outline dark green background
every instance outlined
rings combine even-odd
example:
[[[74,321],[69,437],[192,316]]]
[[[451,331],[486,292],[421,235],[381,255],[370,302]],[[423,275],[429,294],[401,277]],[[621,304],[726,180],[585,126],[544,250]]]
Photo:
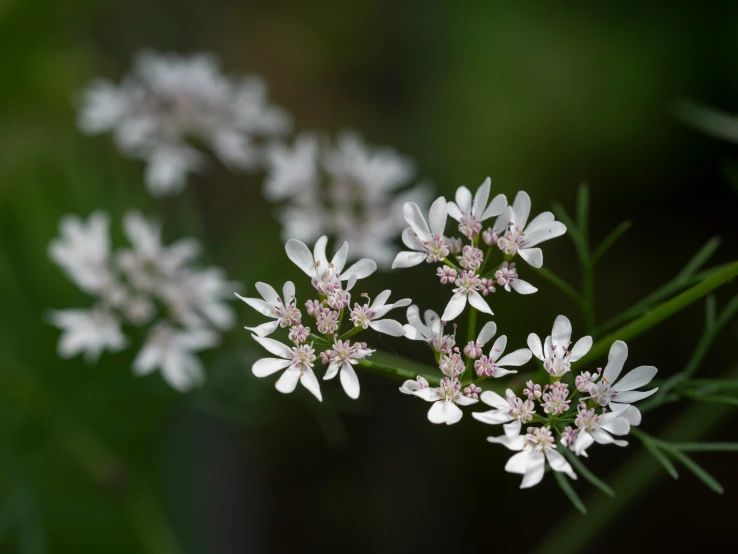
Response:
[[[180,52],[213,51],[229,73],[258,72],[270,83],[272,99],[292,112],[298,129],[358,129],[371,143],[391,145],[417,161],[419,173],[448,197],[462,184],[475,187],[489,174],[496,192],[529,191],[536,213],[558,200],[572,211],[577,184],[587,180],[592,189],[592,239],[595,244],[624,218],[635,225],[597,269],[597,320],[604,321],[670,278],[713,234],[725,239],[715,263],[737,258],[736,196],[725,171],[738,156],[738,146],[718,143],[683,126],[672,114],[675,101],[686,96],[738,113],[738,5],[662,2],[627,9],[619,3],[511,3],[291,2],[248,3],[224,0],[104,1],[0,1],[0,292],[0,370],[35,374],[66,416],[92,429],[153,487],[187,553],[286,552],[465,552],[498,549],[526,551],[542,541],[571,508],[550,477],[533,491],[518,492],[519,479],[502,471],[508,452],[484,443],[488,430],[466,418],[454,428],[433,428],[425,418],[426,405],[400,396],[393,381],[365,375],[359,402],[350,402],[334,382],[323,388],[326,401],[321,407],[303,392],[285,398],[248,372],[257,351],[241,326],[229,334],[224,348],[205,357],[211,374],[207,388],[182,398],[154,376],[137,380],[129,370],[134,351],[104,356],[96,367],[56,358],[57,331],[43,323],[45,310],[90,304],[45,256],[60,215],[104,208],[117,218],[130,207],[161,215],[169,240],[204,229],[208,259],[242,282],[296,280],[304,299],[309,286],[284,256],[272,210],[259,194],[263,175],[232,175],[214,162],[206,175],[193,177],[185,196],[153,201],[143,190],[143,164],[120,158],[108,137],[84,137],[74,127],[74,97],[93,76],[120,78],[141,46]],[[16,522],[0,536],[1,552],[140,552],[141,548],[112,493],[97,486],[52,439],[48,428],[25,416],[4,392],[0,372],[0,496]],[[621,552],[624,546],[678,550],[693,543],[708,551],[733,540],[736,498],[735,455],[700,455],[696,458],[726,486],[726,496],[715,496],[685,471],[679,482],[660,482],[605,525],[588,551]],[[558,313],[570,314],[577,337],[583,323],[566,296],[528,273],[541,292],[529,298],[498,294],[492,302],[499,328],[521,347],[528,332],[546,333]],[[653,363],[665,377],[682,368],[702,330],[703,307],[696,305],[630,344],[629,367]],[[367,291],[374,294],[387,286],[441,310],[436,280],[423,268],[378,277]],[[576,285],[578,272],[572,244],[561,238],[544,246],[547,266]],[[726,329],[702,371],[715,376],[735,365],[736,326]],[[635,451],[604,447],[592,452],[591,466],[604,476]],[[394,339],[380,339],[377,345],[428,360],[423,351]],[[680,408],[651,414],[643,427],[655,434]],[[735,419],[724,421],[707,439],[736,440]],[[239,303],[239,324],[255,324],[255,313]],[[582,526],[602,524],[594,517],[578,522]],[[719,302],[736,289],[734,284],[718,295]],[[581,482],[576,487],[586,499],[590,488]]]

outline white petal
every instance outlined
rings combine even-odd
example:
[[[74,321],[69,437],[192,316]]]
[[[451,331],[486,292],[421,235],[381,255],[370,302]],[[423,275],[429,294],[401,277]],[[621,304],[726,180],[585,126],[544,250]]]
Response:
[[[391,290],[385,290],[376,296],[371,304],[373,311],[375,311],[385,305],[391,294]]]
[[[300,378],[300,383],[320,401],[322,401],[322,396],[321,394],[319,382],[314,372],[309,368],[304,369]]]
[[[263,300],[262,299],[252,298],[243,297],[237,293],[234,293],[237,297],[254,309],[263,315],[273,317],[272,306]]]
[[[477,339],[477,343],[481,345],[485,345],[496,334],[497,328],[496,323],[492,321],[485,323],[479,334]]]
[[[522,427],[522,423],[517,419],[503,426],[504,431],[506,436],[507,436],[511,439],[513,439],[521,434],[520,433]]]
[[[351,266],[343,273],[341,275],[341,280],[346,281],[355,275],[357,279],[362,279],[367,277],[375,272],[377,268],[376,262],[367,258],[364,258],[355,263]]]
[[[491,443],[501,444],[506,447],[510,450],[515,451],[519,451],[523,449],[525,444],[525,437],[521,435],[512,439],[506,435],[498,437],[487,437],[487,441]]]
[[[641,366],[632,370],[616,383],[612,386],[612,390],[617,391],[629,391],[647,384],[654,378],[658,371],[656,367],[650,366]]]
[[[514,223],[523,230],[526,225],[530,213],[531,205],[531,201],[529,196],[525,191],[520,191],[516,196],[513,204],[514,218]]]
[[[586,455],[586,450],[594,443],[594,439],[591,434],[583,430],[581,430],[578,434],[574,444],[574,450],[576,455],[579,456]]]
[[[527,344],[533,355],[540,360],[545,360],[542,349],[542,344],[540,338],[537,334],[532,333],[528,335]]]
[[[292,360],[292,350],[287,346],[275,340],[265,337],[260,337],[252,334],[252,338],[258,342],[268,351],[273,354],[282,358]]]
[[[456,205],[458,206],[462,213],[470,213],[472,206],[472,197],[471,193],[467,187],[463,186],[458,188],[455,195]]]
[[[524,295],[532,294],[538,291],[538,289],[528,282],[520,279],[515,279],[509,283],[512,288],[518,293]]]
[[[509,206],[503,210],[503,211],[494,223],[493,230],[499,234],[506,230],[514,216],[513,208]]]
[[[549,464],[554,471],[566,473],[571,478],[576,481],[577,477],[568,461],[556,450],[548,450],[545,455]]]
[[[384,319],[382,320],[370,322],[370,327],[379,332],[392,336],[399,337],[404,336],[406,331],[402,324],[394,320],[388,319]]]
[[[634,406],[630,405],[624,405],[624,409],[619,413],[620,417],[626,419],[632,426],[636,426],[640,425],[642,418],[640,411]],[[615,410],[616,404],[611,402],[610,406],[611,410]]]
[[[599,416],[598,423],[599,427],[615,435],[627,435],[630,431],[630,424],[626,419],[616,414],[610,412]]]
[[[517,474],[525,474],[529,466],[532,463],[534,456],[533,452],[527,451],[523,451],[512,456],[505,465],[505,471]]]
[[[427,415],[428,418],[431,423],[438,424],[445,423],[447,416],[445,406],[447,402],[443,400],[439,400],[435,402],[430,408]]]
[[[354,369],[350,364],[344,363],[339,374],[340,380],[345,392],[350,398],[355,399],[359,397],[360,391],[360,387],[358,377]]]
[[[566,233],[567,229],[563,222],[555,221],[530,232],[526,229],[524,244],[526,248],[531,248],[545,241],[561,236]]]
[[[614,383],[617,379],[621,372],[628,355],[628,351],[626,343],[618,340],[613,343],[609,352],[608,358],[608,362],[603,373],[603,378],[607,379],[610,383]]]
[[[471,291],[468,296],[468,300],[471,305],[475,308],[481,312],[493,315],[492,311],[488,304],[479,293],[475,291]]]
[[[543,265],[543,256],[542,252],[540,248],[523,248],[518,251],[518,253],[522,259],[526,261],[530,265],[535,268],[541,268]]]
[[[287,360],[275,358],[263,358],[255,362],[252,367],[252,372],[255,376],[260,378],[265,377],[287,367],[291,364],[291,360]]]
[[[493,391],[484,391],[480,397],[483,403],[494,407],[500,410],[505,410],[509,411],[510,406],[506,399],[501,396]]]
[[[533,487],[539,483],[543,478],[545,470],[545,460],[542,454],[539,453],[533,457],[532,456],[520,487],[521,489]]]
[[[265,283],[261,282],[256,282],[255,287],[267,303],[273,306],[279,304],[279,296],[275,289],[271,286]]]
[[[286,394],[294,391],[300,378],[301,372],[299,369],[293,368],[288,368],[282,375],[275,384],[275,386],[278,391]]]
[[[335,255],[331,262],[333,266],[336,273],[341,274],[345,266],[348,255],[349,246],[347,242],[344,242]]]
[[[477,190],[474,199],[473,213],[476,218],[480,219],[486,208],[489,197],[491,183],[491,179],[487,177],[481,186]]]
[[[496,362],[504,352],[507,342],[507,336],[503,335],[498,337],[490,350],[489,357],[491,360]]]
[[[463,395],[461,396],[455,400],[456,404],[460,406],[465,406],[472,405],[478,403],[478,400]]]
[[[569,357],[570,362],[574,362],[580,359],[590,351],[593,341],[592,336],[586,336],[579,339],[575,344],[571,351],[570,358]]]
[[[323,380],[328,380],[333,379],[337,375],[340,368],[341,367],[339,363],[331,363],[328,367],[326,372],[323,377]]]
[[[506,423],[511,420],[511,416],[507,413],[501,410],[492,410],[484,412],[473,412],[472,416],[479,421],[488,424],[493,424],[493,425]],[[509,405],[508,407],[508,413],[509,411]]]
[[[260,337],[265,337],[273,333],[278,327],[278,321],[274,319],[274,321],[262,324],[255,327],[244,327],[245,329],[250,331]]]
[[[423,243],[420,238],[416,235],[414,230],[410,227],[404,229],[402,233],[402,241],[406,246],[412,250],[417,251],[424,251],[424,247]]]
[[[463,312],[467,302],[467,297],[465,294],[455,293],[449,301],[441,317],[442,321],[448,322],[454,319]]]
[[[431,237],[430,230],[417,204],[413,202],[408,202],[403,205],[403,216],[407,222],[413,229],[422,242],[430,241]]]
[[[445,422],[448,426],[456,423],[462,419],[463,413],[461,409],[453,402],[446,400],[444,408],[446,416]]]
[[[316,242],[314,246],[313,252],[314,262],[319,265],[322,269],[328,265],[328,261],[326,253],[326,248],[328,240],[328,236],[322,235]]]
[[[447,202],[447,215],[457,221],[460,221],[462,216],[461,212],[459,208],[455,202]]]
[[[447,204],[444,197],[438,197],[433,203],[430,208],[429,215],[429,225],[431,233],[442,237],[445,229],[447,214]]]
[[[315,270],[313,256],[307,246],[301,241],[294,239],[289,239],[285,245],[285,250],[289,259],[309,276],[313,277]]]
[[[655,388],[648,391],[618,391],[612,398],[612,402],[628,404],[642,400],[651,396],[657,392],[658,388]]]
[[[525,230],[526,236],[528,236],[540,228],[555,221],[555,216],[551,211],[546,211],[541,213],[528,223]]]
[[[572,331],[572,327],[568,318],[562,315],[556,317],[553,327],[551,336],[553,345],[559,349],[563,348],[567,350],[569,345]]]
[[[428,401],[433,402],[438,400],[438,393],[437,389],[432,387],[425,388],[414,391],[414,395],[424,400]]]
[[[482,215],[481,220],[483,221],[492,217],[498,216],[506,209],[508,204],[507,199],[504,194],[499,194],[493,198],[493,199]]]
[[[413,267],[422,263],[427,257],[426,253],[422,252],[401,251],[396,256],[391,267],[392,269]]]
[[[531,359],[532,355],[531,351],[526,348],[524,348],[515,351],[503,357],[496,363],[501,366],[520,366],[525,364]]]
[[[283,297],[282,299],[285,304],[289,304],[291,300],[295,297],[295,286],[293,282],[287,281],[283,287]]]

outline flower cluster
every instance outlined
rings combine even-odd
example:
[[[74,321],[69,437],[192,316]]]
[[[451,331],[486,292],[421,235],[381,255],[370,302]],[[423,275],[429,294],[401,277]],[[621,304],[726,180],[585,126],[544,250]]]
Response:
[[[256,377],[266,377],[281,370],[285,370],[276,382],[276,389],[286,394],[294,391],[298,381],[319,400],[323,400],[319,383],[313,368],[317,360],[327,367],[323,380],[331,380],[338,374],[343,389],[350,398],[357,399],[360,393],[360,384],[353,366],[375,353],[366,343],[348,340],[353,336],[370,328],[377,332],[399,337],[405,335],[405,328],[397,321],[385,317],[392,308],[409,306],[409,298],[388,304],[391,292],[387,290],[380,293],[372,301],[365,292],[359,296],[366,299],[363,303],[355,302],[351,308],[351,292],[358,281],[376,272],[376,263],[368,259],[361,259],[344,271],[348,256],[348,244],[344,242],[329,263],[326,253],[327,237],[322,235],[317,241],[312,252],[303,242],[293,239],[288,241],[285,248],[288,256],[309,278],[318,298],[308,299],[304,304],[307,315],[315,320],[314,327],[318,334],[311,333],[311,327],[307,326],[296,298],[294,283],[288,282],[284,285],[282,297],[270,286],[264,283],[257,283],[256,288],[262,298],[238,297],[261,314],[273,320],[254,327],[245,327],[252,332],[252,337],[269,352],[278,357],[260,359],[251,368]],[[288,340],[295,346],[288,346],[267,336],[280,328],[289,328]],[[349,327],[343,334],[339,334],[344,323]]]
[[[356,258],[367,256],[376,261],[380,267],[388,268],[397,251],[394,242],[404,226],[400,208],[405,202],[413,201],[422,205],[429,201],[430,190],[424,186],[408,187],[416,172],[412,163],[389,148],[370,148],[355,133],[344,133],[338,137],[334,146],[312,134],[303,134],[297,137],[292,145],[274,144],[265,152],[268,174],[264,186],[265,197],[273,201],[285,201],[279,216],[285,238],[293,238],[310,242],[325,234],[334,235],[339,242],[348,241]]]
[[[431,205],[427,222],[417,204],[410,202],[403,206],[404,217],[409,226],[402,234],[403,243],[411,250],[398,253],[393,263],[393,268],[408,268],[425,262],[445,264],[436,270],[441,284],[453,286],[453,294],[442,315],[442,321],[451,321],[460,315],[468,305],[487,314],[493,313],[485,298],[496,291],[495,283],[507,291],[514,290],[521,294],[530,294],[538,291],[533,285],[519,278],[516,264],[512,261],[518,255],[532,267],[541,268],[543,261],[542,251],[536,246],[546,240],[560,236],[566,232],[565,224],[554,220],[552,212],[544,212],[528,223],[531,206],[530,197],[523,191],[518,193],[512,206],[508,206],[506,197],[500,193],[490,201],[490,180],[488,177],[473,196],[465,186],[457,189],[455,202],[448,202],[441,196]],[[448,237],[445,230],[448,216],[458,222],[458,231],[463,237]],[[496,217],[493,225],[484,229],[485,221]],[[497,266],[489,264],[497,252],[498,258]],[[479,248],[486,245],[486,252]]]
[[[253,76],[235,80],[221,74],[217,58],[203,54],[184,57],[143,52],[135,58],[133,71],[118,84],[105,80],[97,80],[91,83],[82,95],[78,125],[85,134],[112,132],[117,146],[125,155],[147,161],[146,182],[151,195],[165,195],[179,192],[184,187],[188,173],[202,168],[205,159],[202,153],[190,143],[190,139],[206,144],[223,163],[232,168],[247,169],[255,165],[259,157],[253,138],[280,135],[290,130],[291,123],[284,110],[268,104],[266,86],[260,78]]]
[[[223,271],[215,267],[201,269],[191,266],[201,249],[194,239],[182,239],[168,246],[162,244],[160,226],[134,210],[124,215],[123,230],[131,246],[112,252],[110,242],[110,219],[104,212],[94,212],[86,221],[76,216],[67,215],[60,221],[60,236],[49,244],[49,256],[82,291],[96,299],[92,308],[52,311],[49,322],[64,331],[57,346],[60,356],[67,358],[83,353],[88,362],[96,362],[103,351],[120,351],[130,343],[123,329],[124,324],[136,327],[149,327],[148,338],[132,364],[134,373],[143,375],[159,369],[167,382],[176,389],[184,391],[203,382],[205,374],[201,363],[194,353],[218,345],[221,331],[229,329],[234,325],[234,314],[226,302],[234,285],[226,280]]]

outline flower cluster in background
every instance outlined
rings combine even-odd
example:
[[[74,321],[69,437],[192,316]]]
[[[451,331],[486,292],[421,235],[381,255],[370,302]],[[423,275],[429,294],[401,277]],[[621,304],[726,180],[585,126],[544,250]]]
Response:
[[[230,298],[235,284],[226,280],[224,272],[217,267],[199,268],[192,264],[200,252],[200,244],[193,239],[182,239],[168,246],[163,245],[160,225],[143,217],[139,212],[131,211],[124,215],[123,230],[130,245],[115,251],[111,250],[110,221],[106,213],[97,211],[85,220],[73,215],[65,216],[60,222],[60,235],[49,244],[49,256],[81,290],[96,300],[91,308],[57,310],[50,313],[50,322],[63,331],[57,347],[61,357],[68,358],[83,353],[87,362],[95,362],[104,351],[116,352],[126,348],[130,342],[124,327],[148,329],[147,337],[133,364],[133,372],[142,376],[159,369],[166,381],[177,390],[184,391],[202,383],[205,377],[202,364],[195,353],[217,345],[222,331],[232,328],[235,314],[225,300]]]
[[[146,182],[149,190],[154,196],[179,193],[186,183],[187,174],[201,169],[206,160],[196,144],[206,145],[225,165],[237,169],[247,169],[260,165],[261,155],[254,142],[255,138],[282,135],[291,129],[291,121],[285,111],[268,103],[266,84],[257,76],[233,79],[221,73],[217,58],[206,53],[189,56],[163,55],[146,51],[135,57],[133,71],[118,84],[102,79],[94,80],[82,94],[78,126],[86,134],[111,132],[120,151],[126,155],[147,161]]]
[[[283,238],[312,242],[324,234],[334,236],[338,242],[349,241],[355,259],[366,256],[375,260],[380,268],[388,268],[397,252],[394,243],[403,227],[401,208],[404,203],[410,201],[423,205],[429,201],[431,192],[428,186],[420,185],[410,186],[415,177],[415,168],[412,162],[391,149],[367,146],[357,134],[347,132],[338,136],[335,145],[315,134],[303,133],[292,144],[274,143],[267,151],[267,177],[264,184],[264,193],[267,199],[274,201],[285,201],[279,212]]]

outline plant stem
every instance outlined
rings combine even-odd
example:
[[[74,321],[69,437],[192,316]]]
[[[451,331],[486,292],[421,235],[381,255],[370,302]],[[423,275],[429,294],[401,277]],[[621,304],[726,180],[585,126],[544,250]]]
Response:
[[[142,482],[134,477],[120,458],[95,436],[90,430],[70,421],[55,410],[42,388],[30,373],[15,369],[5,369],[1,391],[30,416],[49,429],[51,435],[63,450],[105,490],[113,495],[140,541],[147,554],[176,554],[182,552],[177,540],[150,489]]]
[[[588,363],[607,353],[612,343],[616,340],[626,341],[636,337],[662,321],[706,295],[715,289],[738,276],[738,261],[714,274],[707,279],[657,307],[631,323],[597,341],[587,355],[579,363]]]
[[[379,373],[402,379],[406,379],[415,380],[419,373],[409,368],[402,368],[369,360],[359,360],[358,365]],[[437,375],[421,375],[428,380],[429,384],[436,386],[440,383],[440,381]]]

